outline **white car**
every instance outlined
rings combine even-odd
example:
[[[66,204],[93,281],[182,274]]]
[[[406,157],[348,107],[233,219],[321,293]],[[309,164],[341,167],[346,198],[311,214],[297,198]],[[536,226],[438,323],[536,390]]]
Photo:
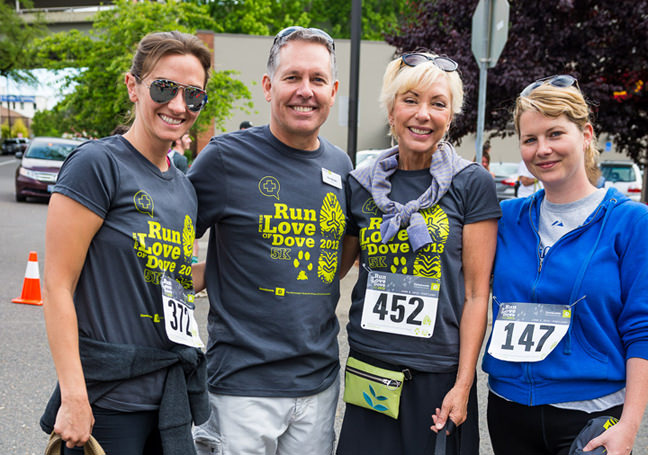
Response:
[[[600,165],[602,175],[605,180],[605,188],[613,186],[634,201],[640,201],[642,189],[642,174],[639,168],[634,162],[628,161],[603,161]]]
[[[385,150],[364,150],[356,152],[356,160],[355,167],[358,168],[372,165],[379,154]]]

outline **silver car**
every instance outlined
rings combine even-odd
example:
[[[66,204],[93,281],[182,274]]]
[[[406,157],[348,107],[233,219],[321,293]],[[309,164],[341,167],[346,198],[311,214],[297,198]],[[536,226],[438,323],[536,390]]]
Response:
[[[495,182],[498,201],[515,198],[516,196],[516,185],[518,176],[517,172],[519,163],[515,162],[490,162],[490,170],[494,175]]]

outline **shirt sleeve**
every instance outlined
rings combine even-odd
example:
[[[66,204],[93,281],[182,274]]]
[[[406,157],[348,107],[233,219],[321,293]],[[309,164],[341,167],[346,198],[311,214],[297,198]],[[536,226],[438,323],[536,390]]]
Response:
[[[363,191],[362,189],[355,179],[349,174],[348,174],[345,187],[345,191],[347,212],[346,216],[347,220],[346,235],[359,237],[359,228],[356,219],[353,215],[354,202],[354,194],[357,200],[358,197],[358,191]]]
[[[464,212],[464,224],[470,224],[489,219],[499,219],[502,215],[500,206],[497,200],[497,195],[494,180],[488,171],[481,166],[475,165],[471,165],[457,176],[462,178],[457,183],[463,188]]]
[[[634,207],[638,211],[644,212],[639,216],[625,218],[630,221],[623,224],[628,228],[624,231],[629,235],[624,236],[624,247],[620,255],[619,272],[621,279],[621,299],[623,303],[623,308],[616,323],[626,349],[626,359],[633,357],[648,359],[648,249],[644,246],[648,245],[648,211],[643,207]]]
[[[520,161],[517,172],[519,176],[521,176],[531,178],[536,178],[530,172],[523,161]]]
[[[60,193],[78,202],[102,218],[105,218],[109,210],[119,182],[119,171],[118,167],[105,148],[95,141],[85,143],[72,152],[65,161],[59,173],[53,192]]]
[[[227,179],[221,152],[218,143],[212,140],[198,155],[187,175],[195,189],[198,201],[198,213],[196,225],[196,238],[202,237],[206,230],[217,223],[226,206],[228,186]]]

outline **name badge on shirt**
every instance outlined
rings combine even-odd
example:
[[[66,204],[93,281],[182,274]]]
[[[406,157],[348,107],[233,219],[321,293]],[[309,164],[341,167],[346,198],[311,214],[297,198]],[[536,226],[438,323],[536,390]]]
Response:
[[[185,290],[182,285],[172,278],[165,274],[163,274],[160,281],[162,292],[162,301],[164,312],[164,316],[165,328],[167,336],[173,342],[193,347],[202,348],[204,345],[198,333],[198,326],[194,316],[194,294]]]
[[[361,323],[362,329],[398,334],[408,336],[427,338],[432,337],[436,319],[440,283],[438,279],[417,276],[371,271],[368,278]]]
[[[488,352],[494,357],[500,360],[514,362],[539,362],[548,356],[558,344],[567,332],[571,321],[571,307],[564,305],[514,302],[516,303],[502,303],[496,320],[494,324]]]
[[[341,176],[327,169],[322,168],[322,181],[327,184],[342,190],[342,185]]]

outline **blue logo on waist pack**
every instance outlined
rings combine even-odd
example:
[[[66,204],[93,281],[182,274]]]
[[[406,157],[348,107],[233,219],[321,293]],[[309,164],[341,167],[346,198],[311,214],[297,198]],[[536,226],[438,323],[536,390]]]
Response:
[[[381,404],[375,404],[370,396],[365,392],[363,392],[364,399],[371,408],[377,411],[385,412],[390,409]],[[378,401],[384,401],[388,398],[384,396],[377,396],[372,386],[369,385],[370,392],[373,398]]]

